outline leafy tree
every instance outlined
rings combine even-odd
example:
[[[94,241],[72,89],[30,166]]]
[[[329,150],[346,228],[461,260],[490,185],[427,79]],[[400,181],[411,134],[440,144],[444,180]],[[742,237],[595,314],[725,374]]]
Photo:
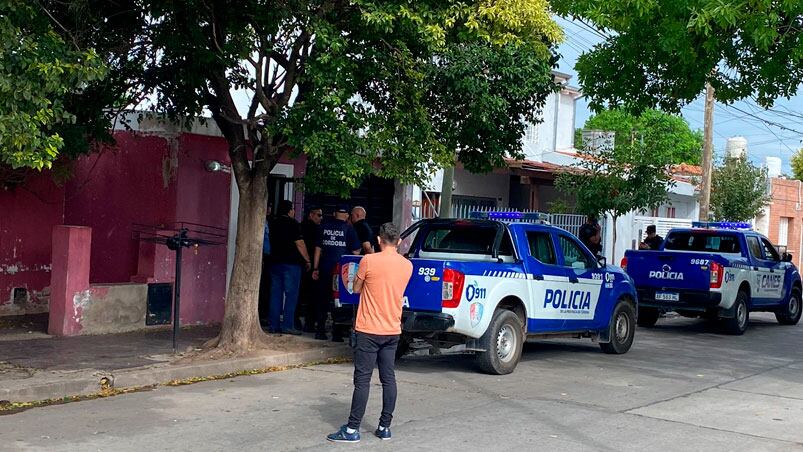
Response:
[[[624,105],[639,110],[655,107],[665,111],[675,111],[681,106],[694,100],[703,90],[706,81],[710,81],[717,93],[717,99],[722,103],[754,96],[759,104],[769,107],[776,98],[793,96],[803,81],[803,18],[799,1],[690,0],[682,1],[633,0],[629,1],[589,0],[554,0],[551,4],[559,14],[575,17],[588,22],[607,37],[590,51],[580,56],[575,67],[592,108],[601,109],[610,105]]]
[[[144,83],[158,94],[158,107],[173,115],[194,116],[208,111],[228,142],[230,158],[240,195],[235,260],[222,328],[215,353],[241,353],[265,340],[258,323],[256,298],[259,282],[262,230],[267,205],[267,175],[282,155],[304,153],[309,158],[305,183],[314,189],[345,193],[370,173],[407,182],[420,181],[437,166],[453,164],[455,155],[471,170],[483,170],[500,163],[506,155],[518,156],[525,122],[533,120],[548,93],[555,88],[548,73],[555,58],[554,45],[562,35],[552,19],[546,1],[365,1],[313,0],[276,3],[263,0],[193,0],[185,1],[143,0],[148,23],[141,33],[159,58],[148,65]],[[250,101],[242,110],[234,99],[235,90],[249,95]]]
[[[75,122],[76,116],[65,107],[65,98],[80,91],[86,84],[103,78],[106,73],[105,66],[94,50],[82,50],[55,32],[50,19],[38,11],[37,7],[29,2],[18,0],[8,0],[0,3],[0,109],[0,162],[15,168],[28,167],[39,169],[50,167],[64,145],[64,138],[56,129],[62,124]]]
[[[790,164],[794,178],[799,180],[803,180],[803,147],[793,154],[790,160]]]
[[[556,179],[556,186],[561,190],[576,197],[576,210],[588,215],[609,215],[613,221],[613,248],[610,253],[615,256],[615,247],[618,217],[635,210],[646,210],[661,206],[668,198],[668,190],[675,184],[668,173],[672,162],[666,153],[655,153],[649,146],[637,142],[630,144],[626,143],[614,150],[609,148],[591,149],[584,149],[578,152],[578,161],[569,170],[559,173]]]
[[[735,158],[727,157],[719,166],[715,167],[712,175],[711,210],[717,221],[749,221],[757,217],[771,199],[768,189],[768,179],[766,169],[756,167],[745,158]]]
[[[682,163],[699,164],[701,156],[702,144],[702,133],[698,131],[692,131],[683,117],[666,113],[651,108],[638,115],[632,114],[622,109],[609,109],[594,115],[587,120],[583,129],[588,130],[599,130],[615,132],[615,145],[620,148],[635,140],[642,141],[646,147],[664,150],[669,154],[670,162],[677,164]],[[580,143],[580,136],[575,142]]]
[[[138,0],[108,0],[37,1],[7,0],[0,3],[0,131],[0,179],[0,183],[21,183],[27,168],[39,169],[48,168],[95,149],[98,142],[112,142],[111,127],[121,108],[135,106],[143,95],[141,80],[145,61],[153,56],[148,54],[148,48],[136,38],[145,20],[143,12],[136,7]],[[59,165],[56,169],[63,173],[66,165]]]

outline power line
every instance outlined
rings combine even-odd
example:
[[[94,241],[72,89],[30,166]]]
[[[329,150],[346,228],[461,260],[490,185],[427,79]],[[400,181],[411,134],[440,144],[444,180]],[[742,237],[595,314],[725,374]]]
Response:
[[[728,108],[731,108],[744,114],[760,121],[767,125],[771,125],[780,129],[785,130],[796,133],[803,136],[803,132],[795,129],[790,128],[782,124],[772,121],[766,119],[756,115],[756,114],[748,112],[739,108],[734,105],[724,105]]]

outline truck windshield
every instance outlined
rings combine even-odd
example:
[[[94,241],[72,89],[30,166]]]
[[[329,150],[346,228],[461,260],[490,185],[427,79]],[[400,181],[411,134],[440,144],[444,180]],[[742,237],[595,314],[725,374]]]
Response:
[[[691,251],[719,253],[741,253],[741,249],[740,242],[737,236],[731,233],[712,231],[679,231],[677,232],[671,232],[667,237],[664,246],[665,250]]]
[[[493,247],[497,232],[497,227],[490,225],[467,224],[463,225],[457,224],[450,225],[438,225],[430,227],[427,231],[421,246],[421,251],[469,254],[492,254]],[[509,234],[505,231],[499,250],[499,255],[513,255],[513,248]]]

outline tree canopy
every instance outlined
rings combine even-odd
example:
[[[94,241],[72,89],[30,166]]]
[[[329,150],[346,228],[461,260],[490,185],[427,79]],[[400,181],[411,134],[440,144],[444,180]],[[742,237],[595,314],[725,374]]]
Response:
[[[584,124],[583,129],[590,130],[615,131],[615,146],[621,148],[634,140],[638,140],[655,152],[665,153],[669,162],[676,164],[682,163],[699,164],[702,150],[702,132],[698,130],[692,131],[686,121],[681,117],[650,108],[639,115],[635,115],[623,109],[610,109],[591,116]],[[580,138],[574,142],[581,143]]]
[[[578,160],[571,168],[558,174],[556,185],[559,189],[575,197],[576,211],[588,215],[610,215],[613,220],[613,241],[615,246],[617,218],[629,212],[656,208],[668,200],[668,190],[676,183],[671,179],[669,171],[671,164],[667,153],[656,153],[648,146],[637,141],[632,143],[625,143],[613,149],[608,147],[582,149],[577,153]],[[615,257],[615,247],[611,254]]]
[[[93,49],[82,50],[55,32],[50,18],[39,13],[36,7],[25,1],[10,0],[0,3],[0,107],[0,161],[15,168],[22,167],[42,168],[50,167],[64,145],[64,137],[57,129],[62,124],[70,124],[76,122],[76,115],[66,108],[65,97],[81,91],[86,84],[103,78],[106,73],[106,67]]]
[[[370,173],[417,183],[438,166],[451,163],[456,152],[468,169],[487,170],[509,156],[517,156],[525,121],[532,120],[553,86],[550,74],[560,30],[548,15],[546,1],[459,2],[366,2],[312,1],[277,4],[257,0],[237,2],[237,9],[224,2],[150,2],[148,8],[156,19],[146,30],[162,58],[149,70],[146,82],[159,93],[159,107],[173,114],[196,115],[208,109],[223,131],[244,126],[259,162],[251,171],[266,171],[290,148],[309,157],[305,183],[309,188],[346,193]],[[250,93],[250,106],[239,106],[230,95],[233,89]]]
[[[715,167],[712,176],[711,203],[711,211],[717,221],[750,221],[757,217],[771,199],[768,187],[767,169],[756,167],[745,158],[737,158],[727,157],[719,165]]]
[[[604,40],[579,58],[575,67],[591,106],[597,110],[614,105],[624,105],[637,110],[655,107],[665,111],[674,111],[693,100],[702,92],[708,80],[716,90],[718,102],[728,102],[754,96],[759,105],[770,106],[776,98],[794,96],[803,80],[803,17],[799,1],[752,0],[726,0],[657,1],[653,0],[612,1],[601,0],[555,0],[551,3],[559,14],[579,18],[591,24]]]
[[[144,12],[136,7],[137,0],[77,0],[69,2],[52,1],[30,2],[19,0],[0,1],[0,134],[0,163],[14,168],[50,168],[60,155],[75,156],[90,151],[93,142],[110,140],[112,121],[119,109],[136,103],[142,94],[140,87],[143,64],[147,57],[147,49],[136,39],[144,19]]]

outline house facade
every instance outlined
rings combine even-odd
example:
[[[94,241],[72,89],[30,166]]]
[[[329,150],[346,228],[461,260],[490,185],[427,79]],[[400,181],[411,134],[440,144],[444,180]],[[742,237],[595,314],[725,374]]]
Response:
[[[773,165],[768,161],[769,191],[771,200],[762,213],[755,220],[755,229],[768,237],[770,241],[782,250],[792,254],[794,263],[800,268],[803,264],[803,257],[800,252],[803,248],[803,182],[799,180],[791,180],[781,177],[779,164]]]
[[[559,225],[575,232],[582,218],[565,215],[574,213],[574,202],[571,196],[561,192],[555,185],[556,174],[579,161],[574,141],[576,126],[576,102],[582,95],[580,89],[570,86],[570,75],[554,72],[555,80],[562,88],[549,96],[540,115],[541,122],[527,125],[521,142],[525,160],[508,160],[506,166],[485,174],[472,174],[459,165],[455,168],[453,191],[453,216],[464,217],[472,210],[492,208],[541,211],[561,215]],[[635,248],[645,235],[646,225],[656,224],[659,233],[664,233],[672,227],[689,226],[699,215],[695,178],[700,176],[700,168],[688,165],[680,165],[673,170],[674,186],[670,189],[667,202],[649,212],[631,212],[617,219],[616,245],[614,249],[613,225],[611,219],[604,219],[604,250],[609,263],[618,263],[626,250]],[[408,187],[411,193],[409,221],[437,216],[443,171],[437,171],[423,187]],[[402,201],[400,193],[397,201]]]

